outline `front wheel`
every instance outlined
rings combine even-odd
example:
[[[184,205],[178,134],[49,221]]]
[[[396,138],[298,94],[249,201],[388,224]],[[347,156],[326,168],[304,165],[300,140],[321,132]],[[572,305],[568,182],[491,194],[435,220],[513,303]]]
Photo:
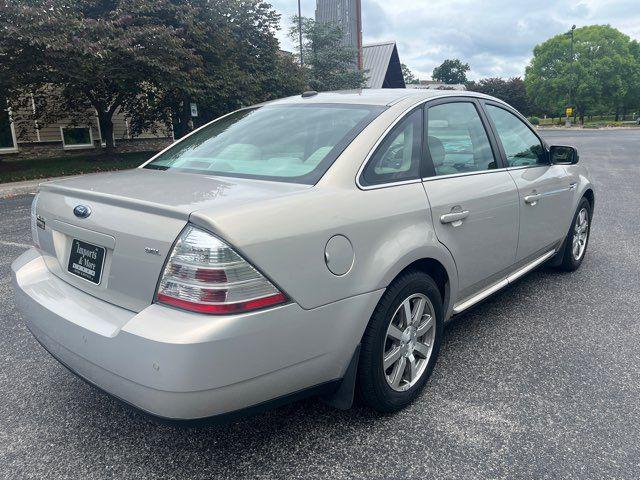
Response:
[[[590,233],[591,211],[591,206],[589,202],[586,198],[582,198],[575,213],[570,231],[568,233],[565,242],[565,246],[561,263],[559,264],[559,268],[566,271],[575,271],[580,267],[585,255]]]
[[[420,271],[410,271],[397,278],[384,293],[375,310],[363,337],[358,372],[358,388],[362,399],[374,409],[383,412],[392,412],[402,409],[418,396],[432,372],[438,355],[443,329],[443,311],[441,295],[436,284],[430,276]]]

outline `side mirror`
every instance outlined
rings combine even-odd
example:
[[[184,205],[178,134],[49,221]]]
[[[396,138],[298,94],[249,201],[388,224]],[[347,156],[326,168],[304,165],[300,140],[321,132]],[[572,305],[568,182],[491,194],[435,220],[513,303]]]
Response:
[[[571,146],[551,146],[549,151],[551,163],[554,164],[561,164],[566,165],[577,164],[579,160],[579,156],[578,152],[576,148]]]

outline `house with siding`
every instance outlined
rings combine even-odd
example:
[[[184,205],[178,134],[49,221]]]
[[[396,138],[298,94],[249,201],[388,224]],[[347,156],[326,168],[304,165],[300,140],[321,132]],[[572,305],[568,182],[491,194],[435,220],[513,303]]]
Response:
[[[88,122],[78,126],[67,119],[41,126],[34,119],[36,104],[32,97],[30,101],[20,102],[21,108],[13,110],[6,104],[0,110],[0,161],[4,158],[39,158],[84,155],[98,150],[104,144],[96,112],[88,112]],[[130,131],[128,121],[122,112],[116,111],[113,117],[113,135],[116,152],[144,151],[159,150],[165,147],[173,141],[173,132],[162,128],[155,131],[148,131],[134,137]]]

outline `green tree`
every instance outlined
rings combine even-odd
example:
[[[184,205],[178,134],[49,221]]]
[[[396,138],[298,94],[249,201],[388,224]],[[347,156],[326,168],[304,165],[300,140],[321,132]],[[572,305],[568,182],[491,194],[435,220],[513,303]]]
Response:
[[[403,77],[406,85],[407,84],[419,84],[420,82],[418,78],[417,78],[406,64],[402,63],[401,66]]]
[[[83,124],[97,113],[107,150],[113,150],[113,115],[117,110],[126,114],[133,136],[143,131],[173,128],[178,138],[198,125],[239,107],[301,92],[304,85],[304,75],[291,56],[280,52],[275,33],[280,17],[267,2],[259,0],[59,0],[46,2],[47,9],[34,0],[6,0],[0,11],[0,86],[14,102],[30,101],[32,93],[36,104],[34,119],[42,126],[64,119],[70,123]],[[190,103],[198,104],[199,117],[191,119]]]
[[[530,65],[526,69],[525,81],[528,92],[533,102],[548,112],[563,112],[566,105],[572,104],[582,124],[586,114],[597,112],[618,112],[627,108],[629,103],[634,101],[633,90],[638,88],[638,80],[640,64],[634,54],[634,44],[629,37],[612,27],[605,25],[594,25],[575,29],[573,36],[573,58],[571,54],[571,35],[563,34],[555,36],[534,48],[534,55]]]
[[[640,112],[640,42],[633,40],[630,44],[629,48],[633,59],[631,71],[628,79],[628,85],[627,94],[621,99],[620,112],[624,115],[631,113],[636,113]]]
[[[432,79],[448,84],[465,84],[467,81],[466,73],[470,70],[469,64],[463,63],[458,59],[447,59],[439,66],[433,69]]]
[[[32,94],[36,105],[37,119],[41,126],[67,117],[73,123],[81,123],[96,114],[100,122],[101,136],[108,152],[113,149],[113,115],[119,109],[126,111],[128,105],[151,88],[157,80],[171,78],[173,82],[185,77],[179,66],[188,61],[195,66],[198,62],[190,50],[184,47],[183,32],[158,20],[171,15],[175,6],[166,1],[140,0],[59,0],[42,3],[34,0],[6,0],[0,10],[0,51],[8,53],[3,57],[4,68],[10,69],[14,77],[11,86],[11,98],[25,98],[25,94]],[[137,112],[129,111],[130,116],[135,116]]]
[[[466,86],[467,90],[478,92],[493,96],[502,100],[509,104],[524,115],[529,115],[538,112],[534,112],[527,97],[526,87],[524,81],[519,77],[513,77],[507,80],[496,77],[482,79],[476,82],[475,81],[467,82]]]
[[[244,106],[298,93],[304,89],[304,76],[293,56],[280,51],[275,32],[279,25],[279,16],[270,4],[260,0],[189,0],[169,0],[176,6],[173,17],[163,20],[181,31],[188,32],[184,37],[185,46],[201,60],[194,69],[187,58],[180,69],[187,74],[186,79],[170,83],[155,97],[138,99],[145,104],[139,107],[157,111],[156,119],[165,108],[170,112],[173,126],[177,137],[182,136],[194,127],[207,122],[223,114]],[[195,119],[191,118],[190,103],[198,104],[199,116]],[[138,130],[149,128],[148,124],[135,125]],[[147,119],[155,117],[150,113],[140,118]]]
[[[357,53],[355,49],[347,45],[343,45],[344,32],[339,25],[329,22],[317,22],[309,18],[302,18],[302,36],[303,40],[302,51],[307,83],[310,88],[317,91],[323,91],[361,88],[365,86],[366,80],[365,72],[358,69],[356,63]],[[297,44],[299,37],[299,24],[298,17],[293,17],[289,35]]]

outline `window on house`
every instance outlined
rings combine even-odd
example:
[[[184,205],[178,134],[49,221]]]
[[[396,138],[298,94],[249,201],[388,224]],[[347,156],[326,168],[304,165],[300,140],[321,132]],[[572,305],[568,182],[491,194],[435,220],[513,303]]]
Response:
[[[4,109],[0,108],[0,151],[9,149],[13,150],[16,147],[15,142],[14,132],[12,127],[11,120],[9,114],[8,109]]]
[[[90,127],[61,127],[62,132],[63,144],[64,148],[82,148],[93,147],[91,131]]]

